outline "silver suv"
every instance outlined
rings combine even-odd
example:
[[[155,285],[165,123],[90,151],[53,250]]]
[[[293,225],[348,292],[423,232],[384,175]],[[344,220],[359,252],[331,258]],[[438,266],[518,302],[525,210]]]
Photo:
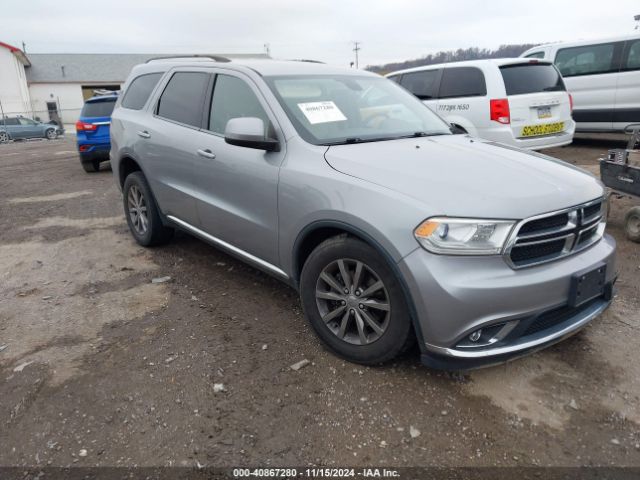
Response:
[[[133,69],[113,114],[111,160],[116,181],[122,189],[125,214],[133,237],[144,247],[167,242],[175,228],[183,229],[299,289],[303,312],[326,347],[345,359],[369,365],[391,360],[417,340],[425,364],[436,368],[465,369],[496,363],[548,346],[578,331],[610,305],[615,277],[615,240],[604,234],[607,203],[603,186],[594,176],[552,158],[450,132],[449,125],[396,83],[371,73],[303,62],[253,61],[238,63],[221,58],[154,59]]]

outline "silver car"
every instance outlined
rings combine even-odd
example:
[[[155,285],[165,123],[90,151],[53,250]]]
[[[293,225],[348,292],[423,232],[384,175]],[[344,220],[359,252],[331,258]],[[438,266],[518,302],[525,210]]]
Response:
[[[614,239],[604,233],[607,204],[604,187],[594,176],[555,159],[451,132],[450,126],[400,86],[375,74],[312,63],[265,61],[228,62],[225,58],[158,59],[134,68],[113,113],[111,161],[116,181],[123,191],[124,210],[132,234],[140,245],[150,246],[168,242],[175,227],[187,231],[297,288],[306,317],[325,346],[343,358],[366,365],[389,361],[417,341],[424,364],[437,368],[466,369],[501,362],[553,344],[578,331],[610,306],[616,276]]]
[[[18,140],[32,138],[45,138],[49,140],[53,140],[60,134],[62,134],[62,129],[55,124],[39,122],[25,117],[0,117],[0,144],[12,140]]]

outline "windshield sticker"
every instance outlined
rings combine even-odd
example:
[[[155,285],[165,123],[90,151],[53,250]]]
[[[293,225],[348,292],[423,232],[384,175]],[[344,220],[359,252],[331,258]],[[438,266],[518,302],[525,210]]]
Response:
[[[298,106],[306,117],[310,124],[315,124],[332,122],[343,121],[347,120],[347,119],[333,101],[322,101],[318,102],[298,103]]]

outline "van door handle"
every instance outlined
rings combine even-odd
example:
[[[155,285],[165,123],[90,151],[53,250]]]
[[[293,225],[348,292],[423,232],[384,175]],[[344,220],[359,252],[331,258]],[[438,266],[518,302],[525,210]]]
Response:
[[[198,151],[197,149],[197,154],[203,157],[211,159],[215,159],[217,157],[216,156],[211,150],[207,149],[199,149]]]
[[[143,138],[150,138],[151,136],[151,134],[147,131],[139,131],[137,132],[138,136],[139,136]]]

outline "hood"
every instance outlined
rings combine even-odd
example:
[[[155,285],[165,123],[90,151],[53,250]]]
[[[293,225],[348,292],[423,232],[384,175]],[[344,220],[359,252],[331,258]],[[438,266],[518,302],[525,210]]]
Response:
[[[326,160],[335,170],[410,196],[424,203],[427,215],[514,219],[520,219],[576,205],[603,196],[604,190],[599,181],[589,173],[554,158],[462,135],[447,135],[410,139],[332,146],[325,153]]]

